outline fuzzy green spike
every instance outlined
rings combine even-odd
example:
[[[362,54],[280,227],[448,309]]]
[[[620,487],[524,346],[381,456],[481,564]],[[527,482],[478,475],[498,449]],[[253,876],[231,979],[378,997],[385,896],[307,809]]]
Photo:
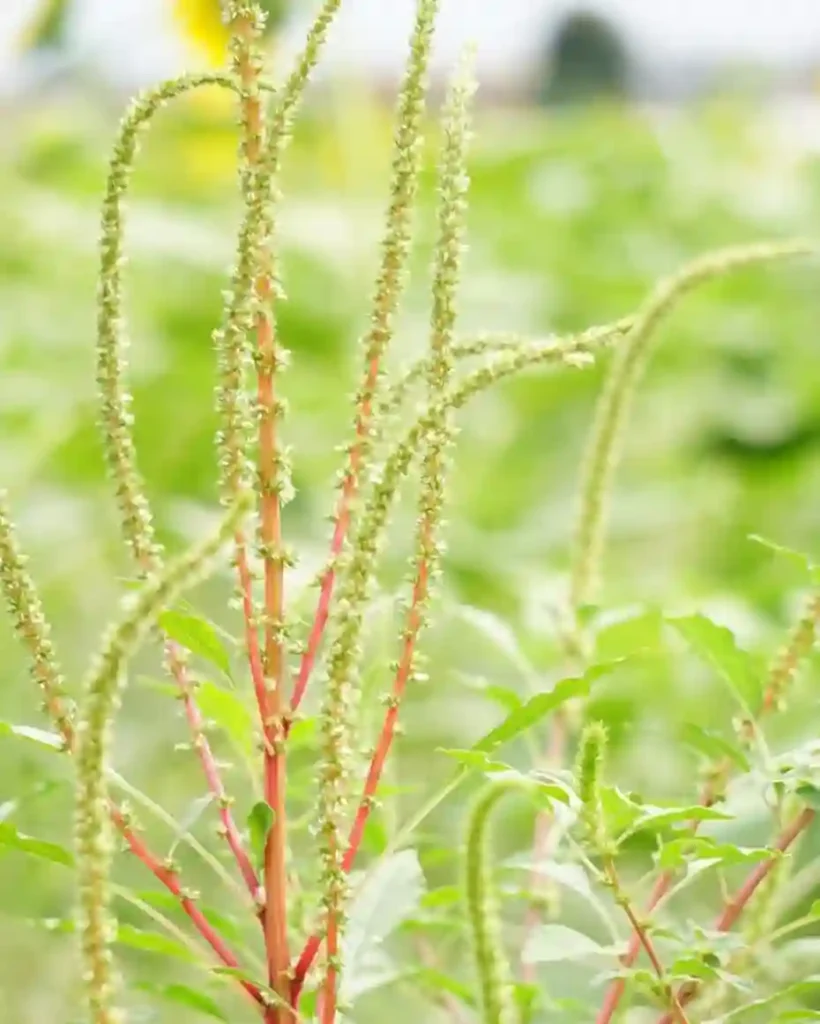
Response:
[[[427,354],[404,369],[392,384],[386,388],[378,404],[374,425],[375,436],[380,439],[386,434],[386,426],[399,410],[411,391],[418,382],[426,379],[430,371],[431,357]],[[459,361],[481,356],[490,356],[528,349],[540,343],[533,338],[507,332],[486,332],[454,341],[451,347],[452,359]],[[627,317],[608,325],[591,329],[625,333],[633,326],[634,318]]]
[[[220,326],[213,337],[219,360],[220,379],[216,395],[221,427],[217,439],[220,458],[223,503],[229,504],[251,477],[250,451],[253,444],[254,423],[246,391],[248,363],[252,357],[249,337],[256,303],[253,292],[262,248],[266,248],[274,296],[281,296],[282,290],[277,278],[276,258],[272,246],[276,207],[280,199],[277,179],[282,157],[289,141],[293,116],[304,91],[310,74],[316,65],[329,28],[340,5],[340,0],[326,0],[309,31],[307,41],[292,73],[277,94],[268,132],[260,135],[258,127],[243,123],[240,180],[245,202],[245,211],[239,230],[234,267]],[[242,97],[246,99],[241,82],[241,65],[245,58],[237,48],[237,39],[234,35],[232,46],[232,81]],[[248,138],[254,139],[261,151],[259,160],[250,160]],[[287,363],[287,353],[280,347],[276,355],[281,368]],[[254,45],[250,56],[257,64],[262,60]],[[227,16],[232,20],[240,14],[229,6]]]
[[[497,902],[490,864],[488,832],[490,817],[497,804],[509,793],[527,791],[528,786],[524,778],[494,780],[482,790],[473,807],[468,820],[465,857],[465,892],[466,908],[472,939],[474,960],[480,987],[482,1024],[518,1024],[519,1018],[513,992],[510,967],[502,944]]]
[[[106,767],[113,721],[120,697],[125,666],[167,605],[206,574],[209,563],[230,538],[250,507],[249,495],[244,495],[227,513],[214,533],[144,583],[127,615],[109,631],[102,648],[89,671],[84,686],[81,713],[77,727],[77,785],[75,833],[81,910],[80,935],[87,982],[87,996],[92,1024],[112,1024],[120,1019],[112,1005],[114,994],[111,948],[113,925],[109,911],[109,877],[113,847],[107,801]]]
[[[621,336],[620,327],[607,326],[595,328],[572,337],[526,345],[504,353],[475,370],[449,389],[443,397],[426,408],[394,447],[381,469],[363,510],[359,528],[351,545],[351,551],[340,589],[328,662],[328,672],[332,686],[346,694],[344,708],[349,709],[350,687],[360,653],[359,642],[364,612],[384,532],[400,485],[415,458],[424,447],[424,440],[444,412],[456,412],[474,396],[500,381],[539,364],[582,366],[593,359],[592,353]],[[339,720],[335,713],[329,717],[335,729]]]
[[[777,652],[770,666],[764,693],[764,711],[779,709],[784,699],[786,691],[797,675],[801,666],[814,647],[820,630],[820,591],[812,594],[807,600],[804,611],[790,632],[785,642]]]
[[[114,481],[124,536],[141,573],[145,574],[156,569],[161,552],[155,537],[151,513],[137,467],[132,428],[131,398],[125,382],[127,341],[123,318],[124,206],[140,138],[153,117],[166,103],[187,92],[210,84],[235,90],[235,84],[230,75],[207,73],[168,80],[142,94],[133,101],[120,125],[112,153],[102,206],[97,307],[97,380],[101,404],[101,426],[109,472]]]
[[[410,251],[412,209],[418,185],[421,157],[421,128],[428,63],[439,0],[418,0],[409,58],[399,100],[394,145],[391,192],[382,247],[382,259],[372,304],[371,324],[363,343],[365,363],[364,382],[356,397],[355,460],[352,456],[343,475],[343,496],[348,509],[354,504],[357,481],[366,473],[371,448],[370,419],[379,382],[380,361],[391,338]],[[347,886],[341,866],[343,847],[341,832],[349,793],[351,690],[352,665],[355,661],[362,607],[341,596],[336,609],[336,641],[329,658],[327,691],[321,715],[323,763],[320,778],[319,815],[323,862],[322,888],[329,918],[340,927]]]
[[[430,357],[426,373],[428,401],[431,412],[424,437],[413,587],[413,604],[403,636],[407,657],[415,657],[415,643],[426,622],[431,587],[440,570],[441,553],[438,535],[442,518],[448,469],[448,453],[453,441],[453,411],[442,401],[453,377],[454,361],[452,352],[456,319],[456,298],[461,271],[469,181],[466,165],[467,149],[470,137],[470,103],[475,87],[470,61],[465,58],[451,86],[445,105],[443,119],[444,140],[439,183],[438,234],[433,269]],[[413,672],[412,664],[399,668],[400,689]]]
[[[31,658],[31,675],[41,693],[44,709],[56,726],[66,748],[70,749],[73,738],[73,705],[66,695],[64,677],[56,656],[51,638],[51,628],[45,616],[40,596],[27,568],[27,559],[21,548],[13,525],[5,491],[0,490],[0,583],[16,634]]]
[[[803,256],[817,255],[817,244],[799,239],[780,243],[763,243],[729,248],[705,255],[658,285],[640,312],[627,338],[619,349],[599,400],[587,448],[583,472],[570,591],[571,606],[574,612],[594,599],[603,551],[607,502],[620,452],[620,445],[631,402],[651,351],[651,343],[660,324],[674,309],[684,296],[702,284],[744,267]]]
[[[277,160],[288,137],[295,113],[303,96],[311,74],[317,65],[331,25],[341,6],[341,0],[325,0],[308,31],[306,41],[293,69],[280,92],[271,121],[271,132],[270,143],[272,160]]]
[[[609,845],[600,791],[603,762],[608,738],[606,728],[600,722],[591,722],[584,728],[580,740],[576,768],[576,784],[582,807],[581,822],[589,840],[597,855],[610,856]]]

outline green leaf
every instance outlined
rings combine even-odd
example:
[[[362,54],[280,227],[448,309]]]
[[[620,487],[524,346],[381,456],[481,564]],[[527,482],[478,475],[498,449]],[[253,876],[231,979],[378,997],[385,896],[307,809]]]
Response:
[[[719,1024],[727,1024],[751,1012],[771,1007],[786,999],[793,999],[806,995],[811,995],[820,983],[820,976],[813,976],[801,981],[780,988],[776,991],[767,995],[749,1002],[730,1011],[719,1019]],[[816,1018],[806,1018],[804,1009],[799,1011],[783,1011],[790,1013],[799,1013],[801,1017],[792,1019],[818,1019]],[[784,1020],[782,1012],[775,1020]],[[816,1017],[820,1017],[819,1012]]]
[[[238,694],[230,690],[224,689],[209,681],[202,680],[197,690],[197,701],[204,716],[215,722],[244,753],[251,754],[254,748],[254,721],[251,712]]]
[[[712,666],[730,687],[745,710],[752,715],[760,705],[762,691],[761,674],[754,658],[738,645],[730,630],[715,623],[701,613],[689,616],[673,618],[667,620],[702,659]]]
[[[614,947],[604,947],[585,934],[559,924],[546,924],[535,930],[528,940],[522,955],[522,961],[531,964],[557,962],[571,960],[584,960],[601,957],[609,959],[621,952]]]
[[[522,678],[531,682],[536,678],[535,670],[523,652],[515,633],[505,621],[488,610],[462,604],[452,606],[452,614],[473,628],[495,648],[515,669]]]
[[[61,751],[64,745],[62,739],[57,733],[24,725],[16,725],[4,721],[0,723],[0,735],[10,735],[20,738],[24,738],[50,749]]]
[[[691,870],[698,868],[702,870],[712,866],[731,864],[751,864],[772,858],[772,851],[766,848],[742,847],[724,843],[717,843],[709,837],[689,835],[663,844],[657,858],[658,867],[662,870],[677,870],[685,867]]]
[[[820,811],[820,788],[809,784],[805,784],[798,787],[795,794],[806,803],[812,810]]]
[[[804,571],[808,573],[814,583],[820,583],[820,567],[810,556],[763,537],[757,534],[750,534],[748,539],[767,548],[772,551],[793,561]]]
[[[257,865],[262,865],[264,861],[264,856],[267,839],[275,818],[275,813],[266,801],[259,801],[253,807],[248,815],[247,824],[250,840],[251,851]]]
[[[600,796],[608,833],[618,835],[629,827],[645,811],[645,806],[637,801],[617,787],[611,786],[602,786],[600,790]]]
[[[159,616],[159,625],[166,635],[194,654],[209,662],[230,678],[230,658],[227,650],[212,624],[200,617],[171,610],[167,610]]]
[[[595,624],[595,651],[598,659],[607,661],[640,653],[657,653],[664,650],[663,637],[663,618],[659,610],[658,609],[621,610],[615,613],[605,613]]]
[[[211,1018],[225,1022],[229,1022],[229,1018],[215,1001],[199,989],[194,989],[188,986],[177,983],[162,985],[150,982],[137,983],[137,988],[150,993],[168,1001],[188,1008]]]
[[[118,924],[114,940],[117,944],[139,950],[186,961],[192,963],[197,963],[198,959],[190,949],[180,942],[156,931],[140,929],[127,924]],[[48,931],[70,934],[76,932],[76,922],[70,918],[45,918],[35,922]]]
[[[413,976],[418,982],[439,994],[447,992],[459,999],[467,1006],[475,1007],[475,994],[471,986],[441,971],[434,968],[421,967],[414,971]]]
[[[416,852],[411,850],[404,850],[379,861],[367,875],[353,897],[343,944],[342,958],[345,968],[339,998],[350,1002],[364,993],[384,985],[395,976],[395,971],[381,950],[383,941],[404,922],[418,911],[425,886],[423,873]]]
[[[711,761],[720,761],[728,757],[741,771],[748,772],[750,768],[750,763],[744,752],[739,745],[728,740],[713,731],[705,729],[695,724],[687,723],[682,728],[682,738],[683,742],[696,750]]]
[[[0,822],[0,846],[14,849],[32,856],[68,867],[74,867],[74,859],[71,852],[58,844],[34,838],[20,832],[8,821]]]
[[[463,673],[455,673],[455,679],[466,688],[472,690],[488,700],[498,704],[509,712],[519,708],[523,702],[520,696],[513,688],[491,683],[485,678]]]
[[[720,820],[731,820],[732,816],[714,808],[701,805],[693,805],[684,807],[670,808],[652,807],[648,806],[644,807],[639,815],[618,837],[618,843],[622,842],[640,831],[647,830],[655,832],[660,832],[673,825],[680,824],[688,825],[691,821]]]
[[[580,677],[571,677],[559,681],[552,690],[537,694],[509,714],[503,721],[473,745],[471,749],[489,753],[518,736],[547,715],[571,699],[586,697],[589,693],[592,682],[598,678],[609,674],[622,660],[600,664],[592,667]]]
[[[503,762],[492,760],[484,750],[471,749],[467,750],[450,748],[438,748],[438,752],[454,759],[467,768],[489,773],[495,773],[509,770],[510,766]]]
[[[231,967],[219,965],[209,967],[210,973],[220,977],[232,978],[242,982],[247,982],[252,984],[260,990],[260,992],[268,996],[272,1005],[284,1005],[284,1001],[276,992],[262,981],[241,968]]]
[[[177,835],[168,853],[169,858],[173,856],[178,845],[189,832],[213,801],[213,794],[209,793],[191,801],[185,813],[176,824]]]
[[[232,919],[208,906],[198,902],[197,906],[212,926],[222,933],[224,937],[237,941],[242,941],[243,933]],[[132,893],[140,900],[164,912],[180,912],[180,903],[178,899],[169,893],[155,890],[139,890]]]

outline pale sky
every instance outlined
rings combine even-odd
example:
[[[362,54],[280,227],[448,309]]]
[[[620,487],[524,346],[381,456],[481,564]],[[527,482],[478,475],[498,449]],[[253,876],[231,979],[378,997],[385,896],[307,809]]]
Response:
[[[436,63],[450,64],[465,42],[477,42],[480,72],[494,74],[518,67],[542,47],[549,29],[564,11],[582,7],[610,14],[637,48],[651,47],[662,61],[664,54],[686,58],[732,56],[771,59],[783,62],[820,54],[820,0],[587,0],[583,4],[572,0],[442,0]],[[169,29],[168,0],[77,0],[76,43],[93,63],[124,84],[135,85],[178,71],[186,64],[186,55]],[[414,0],[345,0],[332,32],[326,68],[391,70],[399,67],[403,59]],[[0,89],[14,71],[10,45],[34,0],[0,0]],[[296,41],[301,37],[301,27],[291,34]]]

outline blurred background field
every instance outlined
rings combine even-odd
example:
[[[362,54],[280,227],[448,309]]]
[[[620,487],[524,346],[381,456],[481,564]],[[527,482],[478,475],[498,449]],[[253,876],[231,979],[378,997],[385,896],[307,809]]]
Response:
[[[694,95],[650,95],[611,79],[616,94],[551,94],[549,75],[528,93],[505,92],[500,71],[480,103],[471,162],[470,246],[461,301],[461,332],[508,329],[539,337],[607,321],[631,312],[657,278],[710,247],[820,231],[820,115],[808,62],[793,80],[743,54],[742,66],[721,63]],[[768,649],[793,614],[805,580],[792,563],[747,538],[754,533],[817,556],[820,497],[820,298],[816,266],[787,265],[741,272],[688,298],[666,328],[637,404],[615,496],[604,605],[615,610],[641,605],[710,611],[752,648]],[[73,60],[21,73],[2,100],[4,129],[0,150],[0,467],[68,669],[76,679],[128,575],[95,425],[94,318],[97,207],[124,86]],[[490,684],[520,692],[559,673],[552,614],[564,588],[581,454],[601,376],[597,369],[526,376],[480,397],[463,413],[451,493],[444,591],[428,641],[430,685],[412,696],[390,780],[401,796],[368,841],[374,853],[427,791],[451,766],[435,749],[464,746],[496,721],[501,710],[482,690]],[[127,219],[128,299],[138,451],[163,536],[171,548],[200,533],[216,514],[212,345],[238,212],[230,109],[205,93],[162,113],[142,150]],[[280,229],[287,301],[277,310],[282,336],[293,355],[287,383],[296,498],[286,512],[286,533],[302,558],[289,587],[295,595],[323,558],[338,445],[345,443],[387,187],[392,74],[324,76],[297,130],[287,163]],[[732,706],[700,667],[671,661],[664,636],[653,634],[651,664],[616,676],[598,692],[624,779],[665,796],[694,791],[693,762],[671,748],[684,720],[728,729]],[[71,941],[57,927],[48,935],[35,922],[70,914],[72,882],[65,868],[0,846],[0,1019],[18,1024],[73,1019],[77,986]],[[172,702],[151,686],[134,683],[121,718],[118,769],[181,816],[198,780],[190,754],[171,750],[184,736]],[[0,739],[0,817],[34,836],[66,844],[70,819],[68,778],[50,755],[11,737]],[[432,121],[413,276],[390,360],[399,367],[421,352],[426,340],[428,263],[433,234],[435,127]],[[371,619],[372,689],[385,688],[394,594],[409,552],[412,503],[398,514],[383,572],[384,596]],[[0,621],[0,720],[42,726],[10,628]],[[196,595],[197,606],[234,631],[237,615],[224,609],[230,582],[223,576]],[[457,842],[461,801],[428,822],[431,851]],[[130,974],[156,986],[169,980],[168,966],[145,951],[128,951]],[[453,864],[432,852],[425,866],[429,888],[450,882]],[[784,737],[812,728],[804,707],[777,726]],[[523,814],[508,821],[510,848],[520,848],[529,823]],[[382,988],[363,1001],[358,1020],[378,1019]],[[613,630],[601,654],[612,655],[633,641]],[[294,759],[306,788],[311,776],[307,748]],[[141,1020],[188,1020],[184,1006]],[[147,889],[138,867],[123,865],[123,879]],[[402,1020],[426,1012],[413,996]],[[188,39],[194,64],[209,57]],[[208,902],[220,907],[225,896],[207,891]],[[467,8],[458,27],[471,34]]]

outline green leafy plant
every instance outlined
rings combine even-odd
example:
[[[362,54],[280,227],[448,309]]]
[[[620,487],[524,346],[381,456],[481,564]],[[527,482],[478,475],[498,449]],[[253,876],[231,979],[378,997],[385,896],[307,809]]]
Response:
[[[226,5],[233,60],[228,71],[166,81],[133,102],[118,131],[102,206],[97,329],[97,370],[101,430],[125,539],[138,575],[73,701],[4,499],[0,512],[2,589],[55,732],[14,725],[3,731],[71,755],[75,765],[75,851],[28,836],[1,820],[2,844],[76,869],[79,886],[79,931],[89,1019],[97,1024],[123,1019],[112,948],[115,943],[197,963],[244,994],[247,1007],[269,1024],[314,1018],[328,1024],[348,1016],[360,995],[407,978],[379,948],[399,928],[415,938],[416,978],[455,1020],[467,1014],[495,1024],[534,1019],[591,1019],[607,1024],[629,998],[662,1021],[691,1022],[690,1003],[722,1022],[759,1011],[780,1020],[813,1019],[802,986],[764,974],[766,945],[816,921],[814,909],[775,928],[793,880],[787,855],[816,818],[818,755],[816,742],[774,756],[763,733],[764,718],[777,710],[814,646],[820,615],[816,591],[767,670],[723,626],[700,614],[632,617],[629,649],[612,660],[597,655],[608,626],[594,607],[604,548],[607,505],[629,406],[658,328],[689,290],[746,266],[817,254],[815,243],[797,240],[737,247],[705,256],[658,286],[634,315],[566,337],[529,340],[503,334],[458,338],[455,314],[464,240],[472,79],[467,59],[454,75],[443,110],[428,349],[421,361],[392,378],[385,369],[406,279],[421,166],[426,77],[438,3],[419,0],[396,118],[390,192],[350,437],[344,447],[328,560],[315,581],[318,598],[306,625],[287,601],[288,573],[297,559],[286,543],[282,511],[292,496],[284,391],[288,361],[275,316],[284,301],[277,242],[281,171],[295,114],[341,0],[324,0],[291,74],[279,85],[265,80],[258,46],[265,20],[257,4],[235,0]],[[468,749],[445,751],[458,764],[451,778],[376,853],[363,875],[354,876],[377,806],[406,691],[424,680],[419,647],[442,564],[443,511],[458,410],[491,385],[531,368],[582,369],[615,348],[589,441],[561,645],[568,678],[542,685],[526,702],[506,694],[507,715]],[[232,276],[214,346],[219,366],[217,451],[223,516],[213,534],[177,558],[165,558],[137,466],[127,378],[123,293],[125,201],[140,135],[165,102],[206,84],[236,93],[241,134],[239,183],[244,206]],[[659,617],[658,633],[679,638],[728,685],[740,709],[730,735],[715,735],[689,722],[683,739],[708,765],[701,795],[659,805],[607,782],[607,730],[596,714],[595,689],[641,656]],[[171,689],[179,699],[208,789],[179,820],[118,775],[113,766],[115,715],[136,653],[159,638]],[[392,682],[367,755],[357,748],[370,735],[365,628],[391,513],[414,464],[418,467],[417,513]],[[537,808],[532,853],[521,862],[531,873],[518,968],[512,966],[488,840],[491,815],[506,794],[521,791]],[[413,845],[425,820],[460,787],[488,775],[468,818],[462,879],[454,901],[432,892],[422,913],[423,872]],[[229,546],[242,625],[239,640],[180,602]],[[551,992],[538,968],[567,961],[598,962],[606,982],[598,1011]],[[232,917],[200,904],[175,853],[182,845],[194,851],[238,902]],[[439,967],[432,939],[448,905],[458,933],[469,932],[476,972],[465,980]],[[214,719],[251,770],[242,828],[209,735],[208,719]],[[734,787],[755,793],[774,826],[757,846],[747,846],[717,828],[742,818],[733,801]],[[605,944],[559,922],[556,884],[571,889],[608,933]],[[120,840],[163,889],[139,894],[114,883],[111,866]],[[549,715],[551,736],[546,756],[523,768],[497,759],[502,747],[532,735]],[[670,928],[665,915],[673,900],[696,886],[720,905],[709,926],[698,925],[694,909]],[[229,1019],[207,991],[174,981],[154,993],[209,1017]],[[114,799],[117,788],[175,833],[169,854],[155,854],[130,807]],[[192,833],[197,820],[213,811],[236,874]],[[116,918],[114,898],[123,898],[165,931],[141,931]],[[306,811],[294,778],[306,759],[316,807]],[[650,893],[642,910],[634,874],[649,858]],[[291,844],[307,819],[313,836],[294,859]],[[726,939],[738,925],[747,929],[740,944]],[[228,687],[204,677],[199,662]],[[258,757],[250,741],[255,716]],[[804,559],[814,587],[818,571]],[[304,862],[314,853],[316,878]]]

